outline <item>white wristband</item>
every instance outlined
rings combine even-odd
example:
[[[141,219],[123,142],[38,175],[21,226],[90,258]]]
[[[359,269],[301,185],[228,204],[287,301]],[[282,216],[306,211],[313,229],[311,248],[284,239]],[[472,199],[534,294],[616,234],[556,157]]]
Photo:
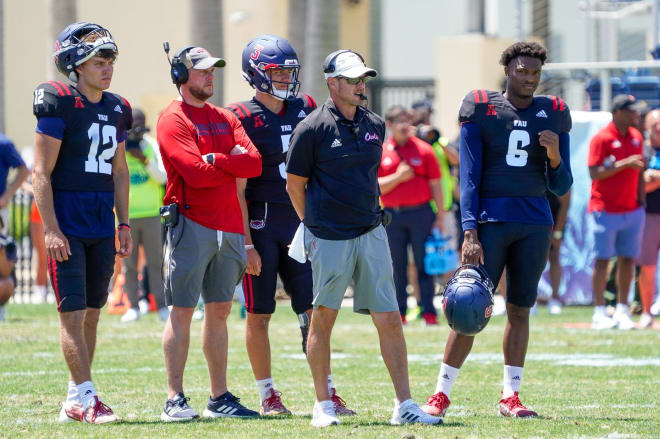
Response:
[[[256,248],[253,246],[255,245],[250,244],[246,244],[245,246],[245,250],[248,250]]]

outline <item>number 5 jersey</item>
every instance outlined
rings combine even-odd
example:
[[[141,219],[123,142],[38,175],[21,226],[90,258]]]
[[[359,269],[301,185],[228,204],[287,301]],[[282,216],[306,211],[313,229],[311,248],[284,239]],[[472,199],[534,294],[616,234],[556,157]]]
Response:
[[[112,173],[112,161],[119,144],[126,140],[126,133],[132,124],[132,110],[127,100],[116,94],[104,92],[99,103],[92,103],[74,87],[58,81],[50,81],[39,85],[34,91],[33,112],[37,119],[36,132],[62,141],[57,160],[51,175],[55,211],[60,227],[64,233],[84,238],[94,238],[114,235],[114,183]]]

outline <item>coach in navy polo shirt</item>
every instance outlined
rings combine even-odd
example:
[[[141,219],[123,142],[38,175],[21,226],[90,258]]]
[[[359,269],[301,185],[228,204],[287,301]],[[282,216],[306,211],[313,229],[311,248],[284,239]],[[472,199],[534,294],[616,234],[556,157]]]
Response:
[[[287,159],[287,189],[296,212],[305,225],[304,247],[312,266],[314,307],[307,346],[307,355],[315,385],[316,397],[311,424],[317,428],[340,424],[328,391],[327,378],[330,371],[330,335],[345,292],[352,279],[355,283],[354,312],[371,314],[379,334],[382,355],[394,384],[397,400],[391,423],[397,425],[405,422],[438,423],[442,420],[426,414],[411,400],[408,379],[406,347],[394,289],[391,257],[378,200],[380,194],[377,175],[381,156],[385,127],[382,119],[362,106],[366,81],[377,74],[375,70],[368,68],[359,54],[349,50],[342,50],[329,54],[322,66],[331,97],[297,126],[292,134]]]

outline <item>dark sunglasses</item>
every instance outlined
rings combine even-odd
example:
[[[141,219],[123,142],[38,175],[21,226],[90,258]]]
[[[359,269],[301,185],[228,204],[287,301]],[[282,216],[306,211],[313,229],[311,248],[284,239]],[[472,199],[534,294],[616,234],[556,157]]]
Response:
[[[366,83],[372,78],[368,76],[367,76],[355,78],[348,78],[343,76],[339,76],[339,78],[346,80],[346,82],[350,84],[351,85],[356,85],[361,82],[366,85]]]

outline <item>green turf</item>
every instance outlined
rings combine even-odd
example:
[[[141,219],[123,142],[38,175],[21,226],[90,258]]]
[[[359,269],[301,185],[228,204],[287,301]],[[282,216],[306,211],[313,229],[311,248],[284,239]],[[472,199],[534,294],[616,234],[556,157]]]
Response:
[[[587,308],[567,308],[561,316],[548,316],[543,308],[532,320],[532,331],[521,397],[526,405],[542,414],[540,419],[520,420],[498,417],[496,407],[502,378],[501,339],[505,317],[494,317],[475,343],[472,359],[465,363],[452,394],[452,404],[442,426],[388,426],[394,392],[379,354],[377,336],[369,318],[342,310],[333,335],[333,376],[340,395],[360,414],[352,418],[343,418],[340,426],[319,430],[309,425],[314,396],[308,365],[300,356],[300,335],[296,319],[286,302],[281,302],[271,326],[274,380],[294,417],[275,419],[201,421],[178,425],[161,423],[157,420],[165,400],[165,378],[160,344],[162,325],[153,313],[132,325],[121,324],[118,317],[103,313],[93,374],[95,385],[105,402],[123,419],[122,423],[103,426],[57,423],[58,403],[66,397],[67,372],[59,347],[57,314],[53,305],[9,305],[7,320],[0,324],[0,437],[127,437],[336,438],[356,438],[583,437],[641,438],[660,437],[660,330],[595,332],[588,329],[568,329],[563,325],[570,322],[589,322],[591,310]],[[430,329],[415,321],[405,328],[410,364],[412,396],[421,404],[434,389],[441,354],[448,331],[445,323]],[[243,343],[243,325],[234,309],[230,323],[229,389],[248,407],[258,409],[258,396]],[[185,375],[185,389],[193,407],[201,413],[208,398],[208,378],[200,343],[200,322],[193,322],[192,346]]]

